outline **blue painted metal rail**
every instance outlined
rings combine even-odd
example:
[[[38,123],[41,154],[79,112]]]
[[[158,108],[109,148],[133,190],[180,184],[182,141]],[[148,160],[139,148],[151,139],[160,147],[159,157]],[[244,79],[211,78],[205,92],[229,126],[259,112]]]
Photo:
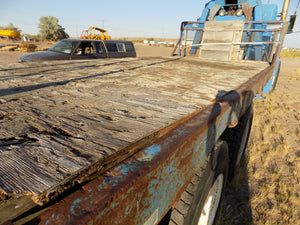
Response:
[[[244,54],[242,60],[269,61],[273,60],[266,56],[271,56],[272,51],[279,45],[281,45],[284,35],[285,23],[281,21],[249,21],[245,23],[245,27],[243,31],[242,40],[241,42],[234,42],[229,44],[235,45],[239,45],[244,50]],[[181,28],[181,32],[177,50],[175,55],[184,55],[185,53],[189,56],[196,56],[196,48],[207,45],[228,45],[228,43],[201,43],[204,30],[204,26],[205,22],[193,21],[186,21],[182,23]],[[255,54],[251,53],[255,50]],[[261,46],[258,48],[254,46]]]

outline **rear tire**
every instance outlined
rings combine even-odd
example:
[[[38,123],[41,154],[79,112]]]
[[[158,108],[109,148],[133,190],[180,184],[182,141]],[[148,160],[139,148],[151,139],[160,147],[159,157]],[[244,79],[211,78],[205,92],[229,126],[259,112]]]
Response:
[[[205,168],[202,169],[195,175],[185,191],[182,195],[180,200],[173,209],[171,215],[169,225],[212,225],[215,219],[222,198],[222,194],[227,178],[229,158],[228,155],[228,147],[226,141],[217,141],[213,150],[210,159]]]
[[[233,179],[235,171],[240,167],[247,145],[251,129],[253,118],[253,106],[251,105],[246,112],[240,119],[238,123],[235,127],[231,128],[228,128],[220,138],[228,143],[229,153],[229,167],[228,180],[230,181]]]

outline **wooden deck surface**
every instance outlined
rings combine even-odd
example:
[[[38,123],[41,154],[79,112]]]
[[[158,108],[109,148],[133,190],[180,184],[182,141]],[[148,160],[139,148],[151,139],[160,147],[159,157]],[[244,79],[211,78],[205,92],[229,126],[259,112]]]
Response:
[[[117,153],[125,147],[170,124],[187,115],[212,103],[217,95],[221,95],[236,88],[267,67],[267,63],[249,62],[212,62],[195,59],[191,59],[172,57],[158,58],[136,58],[83,61],[68,61],[21,64],[15,64],[8,66],[0,66],[0,202],[12,198],[16,198],[26,195],[37,201],[39,195],[63,182],[71,180],[79,176],[78,171],[88,167],[93,163]]]

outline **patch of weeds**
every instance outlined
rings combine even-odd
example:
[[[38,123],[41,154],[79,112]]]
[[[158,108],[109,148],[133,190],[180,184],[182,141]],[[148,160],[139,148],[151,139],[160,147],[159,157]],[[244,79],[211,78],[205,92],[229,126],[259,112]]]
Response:
[[[256,224],[265,224],[268,218],[267,211],[265,205],[263,203],[259,203],[255,208],[254,206],[253,212],[254,210],[254,215],[253,222]]]
[[[288,80],[289,78],[291,84],[292,81],[296,81],[300,80],[300,69],[296,69],[298,70],[291,72],[288,76]]]
[[[286,51],[281,51],[280,56],[283,57],[288,57],[295,58],[300,57],[300,52]]]
[[[278,167],[276,163],[276,161],[273,161],[269,163],[267,167],[267,171],[272,174],[277,174],[278,172]]]
[[[230,205],[228,205],[223,201],[220,206],[220,210],[216,219],[215,224],[216,225],[232,225],[233,223],[233,210]]]
[[[261,144],[260,148],[261,146],[260,150],[259,148],[261,154],[264,155],[268,154],[269,153],[271,149],[269,145],[270,144]]]

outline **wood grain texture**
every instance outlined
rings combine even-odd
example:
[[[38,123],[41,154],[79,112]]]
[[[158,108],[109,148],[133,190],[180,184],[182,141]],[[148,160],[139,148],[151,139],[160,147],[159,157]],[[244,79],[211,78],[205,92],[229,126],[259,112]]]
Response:
[[[106,162],[117,157],[120,152],[127,148],[134,149],[137,142],[188,115],[211,104],[216,97],[236,88],[267,67],[267,63],[249,62],[215,62],[196,59],[189,59],[173,57],[158,58],[138,58],[112,59],[85,61],[70,61],[18,64],[0,67],[0,200],[4,202],[8,199],[29,196],[40,204],[47,201],[40,198],[47,191],[61,188],[66,183],[71,183],[76,180],[85,180],[93,171],[87,172],[96,166],[101,167],[101,162]]]

